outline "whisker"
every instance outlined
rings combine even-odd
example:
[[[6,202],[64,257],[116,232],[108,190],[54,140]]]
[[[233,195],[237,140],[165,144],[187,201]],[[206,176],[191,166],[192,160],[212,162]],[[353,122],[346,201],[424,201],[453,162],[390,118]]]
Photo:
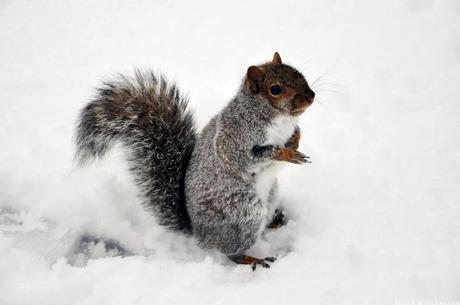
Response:
[[[316,83],[324,78],[325,74],[323,74],[319,76],[314,80],[316,81],[313,81],[310,85],[310,87],[314,86]]]
[[[311,85],[311,87],[325,86],[326,85],[337,87],[344,87],[340,85],[335,83],[329,82],[319,82],[321,83],[316,83]]]
[[[322,92],[338,94],[342,94],[345,92],[336,90],[324,88],[314,88],[314,91],[317,93]]]

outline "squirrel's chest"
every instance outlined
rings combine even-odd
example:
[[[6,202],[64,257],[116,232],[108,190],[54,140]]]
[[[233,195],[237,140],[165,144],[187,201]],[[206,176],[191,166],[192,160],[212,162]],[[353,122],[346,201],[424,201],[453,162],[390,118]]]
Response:
[[[255,189],[260,199],[261,199],[265,206],[267,206],[269,197],[277,175],[280,163],[275,161],[267,161],[262,163],[255,165],[252,170],[255,180]],[[297,119],[295,118],[284,116],[280,116],[273,121],[267,128],[265,131],[265,138],[264,145],[270,145],[283,146],[290,138],[293,134],[297,125]]]
[[[265,138],[264,145],[274,145],[283,146],[289,139],[293,134],[295,130],[298,120],[296,117],[288,116],[277,116],[270,125],[268,125],[265,131]]]

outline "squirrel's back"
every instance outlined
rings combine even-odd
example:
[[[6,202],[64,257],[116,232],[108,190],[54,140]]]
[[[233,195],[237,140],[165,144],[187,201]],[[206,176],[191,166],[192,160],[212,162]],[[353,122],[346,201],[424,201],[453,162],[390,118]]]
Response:
[[[196,140],[196,133],[191,113],[187,109],[188,102],[174,85],[169,86],[163,77],[158,78],[151,72],[136,72],[135,77],[131,78],[122,76],[112,81],[105,82],[103,86],[98,89],[96,97],[82,109],[78,122],[76,142],[77,146],[77,157],[81,164],[95,157],[102,157],[115,142],[120,142],[129,152],[130,170],[134,175],[136,183],[140,189],[145,205],[153,210],[161,224],[173,229],[190,230],[190,220],[185,207],[184,188],[184,179],[186,168]]]

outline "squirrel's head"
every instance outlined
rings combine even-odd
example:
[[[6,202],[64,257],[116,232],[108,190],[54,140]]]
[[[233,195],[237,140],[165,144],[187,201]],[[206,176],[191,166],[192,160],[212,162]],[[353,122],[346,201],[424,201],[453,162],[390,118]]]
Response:
[[[247,71],[245,85],[252,95],[261,95],[265,99],[275,108],[281,112],[296,116],[301,114],[308,107],[313,103],[315,95],[302,74],[294,68],[288,65],[283,64],[279,55],[276,51],[272,61],[258,66],[250,66]]]

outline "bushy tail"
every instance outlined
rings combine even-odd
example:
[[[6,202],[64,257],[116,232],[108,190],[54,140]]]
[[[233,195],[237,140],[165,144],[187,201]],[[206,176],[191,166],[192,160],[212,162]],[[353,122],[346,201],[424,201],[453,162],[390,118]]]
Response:
[[[195,128],[191,113],[187,109],[187,99],[181,96],[178,89],[174,86],[168,86],[164,78],[158,78],[152,73],[146,73],[136,72],[135,77],[131,78],[120,76],[114,81],[107,82],[99,89],[96,97],[81,111],[78,123],[76,140],[77,150],[76,156],[81,164],[92,158],[103,156],[113,143],[119,141],[129,152],[130,169],[141,192],[146,206],[152,210],[161,224],[173,229],[188,231],[190,227],[190,220],[185,206],[184,189],[184,176],[196,139]]]

